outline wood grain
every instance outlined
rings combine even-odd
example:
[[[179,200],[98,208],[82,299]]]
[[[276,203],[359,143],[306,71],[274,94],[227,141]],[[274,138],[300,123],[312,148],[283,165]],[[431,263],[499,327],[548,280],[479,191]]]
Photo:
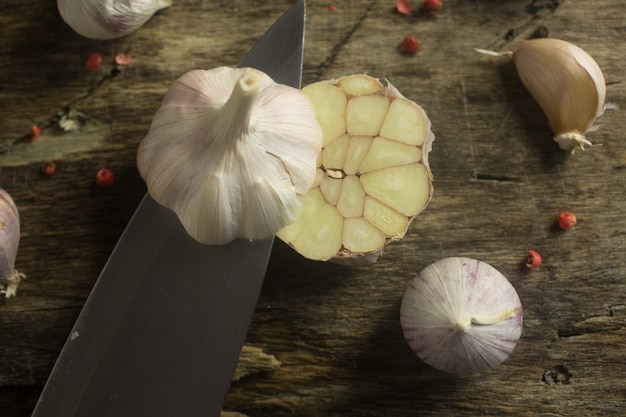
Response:
[[[345,0],[329,11],[327,2],[308,1],[304,83],[361,72],[389,79],[403,94],[421,104],[429,114],[436,137],[430,160],[435,178],[435,195],[427,210],[415,220],[405,239],[390,246],[375,266],[353,268],[305,260],[278,241],[275,245],[247,342],[277,359],[282,366],[234,381],[224,408],[249,416],[459,416],[492,415],[533,416],[626,415],[626,259],[626,221],[623,212],[626,201],[626,125],[619,111],[608,112],[600,119],[601,129],[589,135],[599,146],[571,155],[558,150],[542,112],[521,84],[510,61],[477,56],[473,48],[512,49],[541,25],[553,36],[578,44],[598,60],[607,80],[607,100],[625,107],[626,28],[621,1],[446,0],[437,16],[396,14],[393,1]],[[28,275],[14,298],[0,301],[0,416],[28,417],[68,333],[105,261],[146,190],[135,168],[135,151],[170,82],[191,69],[235,64],[291,2],[286,0],[176,1],[132,35],[113,41],[91,41],[74,34],[60,18],[53,2],[38,0],[4,0],[0,12],[0,185],[12,194],[21,212],[22,232],[17,268]],[[521,341],[509,360],[490,373],[461,378],[445,375],[421,363],[404,342],[399,323],[399,306],[406,283],[424,266],[446,256],[470,256],[490,263],[511,280],[523,301],[525,325]],[[93,179],[100,166],[109,166],[117,176],[113,189],[99,189]],[[415,57],[399,54],[398,46],[405,35],[418,36],[423,47]],[[554,222],[562,209],[575,212],[580,222],[571,231],[559,231]],[[532,273],[522,266],[528,248],[541,252],[545,263]],[[85,59],[96,50],[105,61],[97,73],[85,70]],[[131,53],[135,61],[128,67],[116,67],[112,60],[117,52]],[[69,133],[58,126],[63,115],[77,121],[81,128]],[[42,164],[53,159],[58,170],[51,178],[41,174]],[[39,140],[30,143],[28,133],[33,123],[43,127]]]

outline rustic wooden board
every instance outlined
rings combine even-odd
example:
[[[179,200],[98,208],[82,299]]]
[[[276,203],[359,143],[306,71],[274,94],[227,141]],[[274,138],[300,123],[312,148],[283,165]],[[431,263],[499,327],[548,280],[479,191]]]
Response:
[[[626,414],[626,259],[626,220],[624,216],[626,173],[626,125],[619,111],[605,113],[591,139],[603,145],[570,156],[554,145],[545,117],[521,84],[510,61],[479,56],[472,48],[511,49],[543,24],[552,36],[572,41],[592,53],[605,72],[608,101],[626,107],[626,88],[621,80],[626,62],[625,26],[621,1],[446,0],[438,16],[395,14],[393,1],[359,0],[335,2],[336,11],[329,11],[327,2],[308,1],[304,83],[360,72],[389,79],[402,93],[423,105],[430,116],[436,138],[430,159],[435,179],[435,195],[429,207],[414,223],[405,239],[389,247],[377,265],[351,268],[305,260],[277,241],[247,342],[280,361],[280,367],[245,375],[233,384],[225,409],[251,416],[297,416],[524,415],[561,416]],[[52,1],[4,0],[0,8],[0,185],[13,195],[22,216],[22,238],[16,266],[28,275],[16,297],[0,302],[0,416],[28,417],[55,359],[102,266],[146,189],[135,168],[135,150],[171,81],[191,69],[235,64],[291,2],[286,0],[176,1],[132,35],[113,41],[90,41],[75,35],[61,20]],[[519,346],[504,364],[490,373],[461,378],[447,376],[421,363],[404,343],[399,323],[399,305],[406,283],[424,266],[446,256],[468,256],[484,260],[502,271],[518,290],[524,306],[525,327]],[[575,229],[563,233],[553,223],[561,210],[575,211],[580,220]],[[409,33],[421,39],[422,49],[417,56],[401,55],[396,47]],[[99,167],[109,166],[117,177],[113,189],[99,189],[93,181]],[[528,248],[543,253],[544,265],[532,273],[522,266]],[[97,74],[86,70],[83,63],[93,51],[101,52],[105,61]],[[112,59],[117,52],[131,53],[135,60],[129,67],[116,67]],[[76,132],[64,132],[57,123],[64,114],[81,125]],[[56,163],[57,173],[49,178],[41,174],[41,166],[50,159]],[[33,123],[42,126],[42,137],[31,143],[27,136]]]

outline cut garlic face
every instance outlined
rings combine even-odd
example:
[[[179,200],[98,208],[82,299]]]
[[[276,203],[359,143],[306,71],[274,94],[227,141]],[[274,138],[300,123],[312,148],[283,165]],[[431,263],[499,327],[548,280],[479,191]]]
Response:
[[[278,230],[294,220],[302,207],[303,196],[310,188],[316,176],[316,161],[321,148],[322,134],[312,103],[300,90],[276,83],[267,75],[255,69],[221,67],[216,69],[191,71],[174,82],[153,119],[149,132],[140,145],[137,156],[138,169],[155,201],[175,212],[190,235],[199,242],[214,245],[226,244],[237,238],[259,239],[273,236]]]
[[[303,91],[313,102],[323,133],[323,149],[318,161],[317,176],[312,189],[307,193],[303,210],[295,222],[280,230],[277,235],[302,255],[312,260],[327,260],[347,264],[374,263],[389,242],[403,237],[414,217],[426,207],[432,195],[432,177],[427,159],[435,136],[430,132],[430,121],[422,108],[406,98],[390,84],[385,85],[377,79],[364,75],[352,75],[335,80],[318,82],[305,87]]]
[[[408,285],[401,303],[401,324],[405,339],[419,358],[430,366],[449,373],[460,374],[472,374],[486,371],[497,366],[506,360],[515,348],[521,335],[523,324],[523,315],[521,302],[515,289],[503,275],[489,264],[471,258],[453,257],[440,260],[423,269]]]
[[[57,4],[59,12],[63,20],[75,31],[86,38],[102,40],[118,38],[128,34],[142,26],[159,10],[166,8],[171,5],[171,0],[58,0]]]

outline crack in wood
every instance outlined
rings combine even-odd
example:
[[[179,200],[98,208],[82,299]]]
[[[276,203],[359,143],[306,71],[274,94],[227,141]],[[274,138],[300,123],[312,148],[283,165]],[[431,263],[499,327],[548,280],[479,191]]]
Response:
[[[88,88],[85,93],[62,106],[56,114],[37,124],[41,131],[39,137],[35,140],[31,140],[31,133],[29,132],[0,144],[0,166],[18,166],[34,162],[51,161],[59,158],[67,154],[87,151],[106,139],[110,132],[110,126],[92,118],[87,114],[77,110],[83,102],[91,97],[108,84],[121,72],[118,68],[114,67],[110,72],[93,85]]]
[[[320,80],[325,69],[332,65],[342,49],[347,44],[354,34],[359,28],[363,22],[367,17],[369,13],[377,2],[378,1],[374,0],[366,7],[364,12],[353,26],[332,50],[325,60],[319,65],[315,73],[316,79]]]
[[[545,1],[538,5],[536,0],[532,0],[530,4],[526,8],[526,13],[531,15],[530,17],[519,25],[510,27],[497,36],[489,43],[485,49],[496,50],[500,48],[514,40],[522,34],[527,32],[530,28],[547,15],[552,13],[561,5],[566,1],[562,0]]]
[[[479,181],[505,182],[521,182],[523,178],[519,177],[510,176],[504,175],[500,175],[486,174],[476,173],[474,180]]]
[[[569,328],[558,330],[557,333],[560,338],[566,338],[579,336],[596,333],[617,331],[626,327],[626,305],[617,304],[619,305],[610,305],[607,309],[607,314],[592,316],[576,322]]]

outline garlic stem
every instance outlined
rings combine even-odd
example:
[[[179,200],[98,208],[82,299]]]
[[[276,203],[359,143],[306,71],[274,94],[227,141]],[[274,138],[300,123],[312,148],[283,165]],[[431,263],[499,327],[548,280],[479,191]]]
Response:
[[[481,325],[491,325],[496,324],[509,318],[514,316],[520,309],[519,305],[515,307],[498,314],[490,316],[472,317],[471,322],[472,324]]]
[[[239,79],[235,85],[231,94],[228,100],[220,110],[216,120],[216,127],[217,137],[221,139],[224,143],[242,137],[249,132],[252,111],[256,100],[259,89],[260,81],[258,75],[250,71],[246,71]]]
[[[501,56],[507,56],[512,57],[514,52],[510,51],[505,51],[499,52],[483,49],[478,48],[474,48],[475,51],[482,54],[490,56],[494,56],[498,57]]]

